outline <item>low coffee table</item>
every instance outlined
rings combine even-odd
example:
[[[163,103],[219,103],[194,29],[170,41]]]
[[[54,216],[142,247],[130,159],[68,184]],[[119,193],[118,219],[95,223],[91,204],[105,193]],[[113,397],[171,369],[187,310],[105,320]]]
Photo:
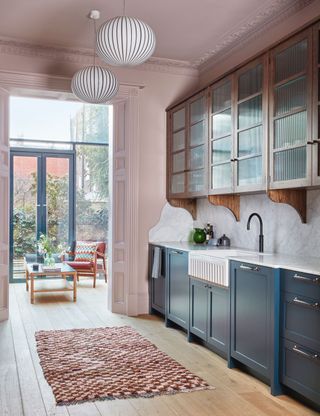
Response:
[[[75,269],[66,264],[62,263],[56,264],[56,267],[61,269],[60,270],[52,271],[43,270],[43,265],[39,263],[39,270],[33,270],[33,264],[29,263],[26,266],[26,290],[29,291],[29,279],[30,281],[30,299],[32,304],[34,304],[34,293],[56,292],[60,292],[69,291],[73,292],[73,301],[76,302],[77,284],[77,273]],[[35,280],[39,277],[54,277],[61,278],[67,281],[68,276],[73,278],[73,283],[72,287],[58,288],[52,288],[35,290]]]

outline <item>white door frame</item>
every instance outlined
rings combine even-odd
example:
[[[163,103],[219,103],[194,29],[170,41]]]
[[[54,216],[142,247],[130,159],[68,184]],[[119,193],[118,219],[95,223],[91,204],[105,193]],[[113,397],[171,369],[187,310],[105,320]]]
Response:
[[[110,145],[111,150],[110,167],[111,213],[110,217],[111,221],[110,231],[111,243],[109,250],[109,274],[108,309],[114,312],[133,316],[138,314],[138,209],[139,175],[139,145],[138,141],[139,133],[139,92],[140,86],[121,85],[117,97],[111,103],[114,107],[113,139]],[[70,78],[38,74],[4,71],[0,71],[0,86],[12,93],[21,93],[25,91],[47,91],[51,94],[55,93],[57,97],[69,96],[70,92]],[[9,257],[9,241],[8,236],[9,222],[9,176],[7,182],[8,189],[4,190],[8,196],[1,205],[0,212],[0,229],[6,232],[0,236],[0,266],[4,265],[0,275],[0,320],[8,319],[8,295],[9,275],[8,271]],[[7,161],[4,171],[9,171],[9,148],[7,139],[6,143],[0,145],[0,162]],[[8,138],[8,112],[1,107],[0,117],[4,117],[2,125]],[[0,166],[0,182],[2,177],[2,171]],[[1,183],[0,184],[0,192],[2,192]]]

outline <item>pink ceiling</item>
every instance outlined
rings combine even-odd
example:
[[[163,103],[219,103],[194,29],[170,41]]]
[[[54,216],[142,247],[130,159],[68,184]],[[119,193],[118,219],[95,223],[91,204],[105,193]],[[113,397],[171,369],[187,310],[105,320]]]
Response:
[[[226,36],[230,36],[235,29],[249,22],[264,9],[270,7],[276,0],[130,0],[126,0],[126,6],[127,14],[140,18],[149,24],[156,31],[157,45],[154,56],[179,60],[196,61],[209,51],[214,49]],[[0,0],[0,37],[7,37],[44,45],[59,46],[77,48],[91,48],[93,43],[93,30],[91,22],[86,17],[90,9],[97,9],[101,11],[101,19],[97,24],[122,13],[122,0]]]

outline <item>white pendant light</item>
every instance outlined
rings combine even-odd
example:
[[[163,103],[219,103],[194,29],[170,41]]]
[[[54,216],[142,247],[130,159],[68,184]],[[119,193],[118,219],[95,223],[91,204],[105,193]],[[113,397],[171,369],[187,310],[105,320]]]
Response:
[[[118,82],[114,74],[108,69],[95,65],[95,58],[96,52],[94,49],[93,65],[84,68],[75,73],[72,79],[71,85],[71,89],[74,95],[75,95],[82,101],[94,104],[104,104],[117,94],[119,86],[118,87]],[[100,16],[100,12],[94,10],[89,13],[89,18],[94,21],[94,26],[95,34],[96,36],[96,27],[95,22]]]
[[[141,64],[147,60],[153,53],[155,48],[156,43],[155,34],[149,25],[136,18],[125,16],[125,0],[124,1],[124,7],[123,16],[119,16],[111,19],[106,22],[99,28],[97,36],[97,52],[102,59],[108,64],[118,66],[132,66]]]

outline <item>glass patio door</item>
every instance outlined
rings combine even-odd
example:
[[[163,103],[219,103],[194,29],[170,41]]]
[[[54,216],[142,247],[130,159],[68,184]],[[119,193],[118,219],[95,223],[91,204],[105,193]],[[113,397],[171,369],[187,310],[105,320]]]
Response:
[[[36,254],[36,242],[41,233],[46,234],[51,238],[58,252],[58,246],[62,243],[70,243],[74,237],[74,158],[73,153],[33,151],[11,150],[11,169],[10,176],[11,180],[10,191],[11,196],[10,207],[11,214],[10,227],[10,271],[10,282],[16,282],[24,279],[24,254]]]

